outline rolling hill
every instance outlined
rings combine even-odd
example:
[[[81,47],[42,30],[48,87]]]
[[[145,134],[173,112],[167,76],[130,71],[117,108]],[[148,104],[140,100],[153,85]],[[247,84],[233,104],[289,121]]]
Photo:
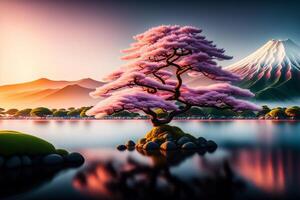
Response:
[[[98,87],[104,84],[104,83],[88,78],[75,81],[56,81],[43,78],[34,81],[23,83],[8,85],[0,86],[0,107],[7,108],[31,108],[41,106],[49,107],[51,108],[76,107],[94,105],[97,101],[89,96],[89,93]]]

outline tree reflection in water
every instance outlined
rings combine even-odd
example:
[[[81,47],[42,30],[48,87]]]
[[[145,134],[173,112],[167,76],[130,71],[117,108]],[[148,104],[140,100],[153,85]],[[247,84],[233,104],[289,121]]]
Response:
[[[19,194],[31,191],[47,183],[51,180],[60,172],[65,169],[60,166],[58,167],[27,167],[16,169],[4,170],[6,169],[0,169],[0,199],[6,197],[15,196]]]
[[[208,199],[215,199],[219,197],[223,199],[232,199],[236,193],[242,190],[244,185],[241,181],[237,180],[232,170],[227,161],[220,163],[218,170],[212,172],[213,176],[206,177],[202,177],[196,174],[187,180],[173,174],[171,169],[181,163],[189,157],[194,156],[195,153],[187,152],[173,152],[169,153],[163,152],[154,152],[150,153],[142,151],[138,151],[143,155],[146,156],[152,160],[153,165],[148,164],[130,156],[123,162],[117,159],[112,158],[107,160],[93,162],[75,176],[73,183],[74,187],[80,191],[98,199],[153,199],[157,198],[172,199],[197,199],[201,198]],[[202,156],[201,151],[198,156]]]

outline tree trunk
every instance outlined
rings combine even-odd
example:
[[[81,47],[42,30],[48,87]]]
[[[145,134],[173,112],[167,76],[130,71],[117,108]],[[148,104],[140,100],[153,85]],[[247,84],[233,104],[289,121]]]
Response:
[[[159,126],[167,124],[172,120],[158,120],[157,118],[155,119],[151,119],[151,121],[154,127],[155,126]]]

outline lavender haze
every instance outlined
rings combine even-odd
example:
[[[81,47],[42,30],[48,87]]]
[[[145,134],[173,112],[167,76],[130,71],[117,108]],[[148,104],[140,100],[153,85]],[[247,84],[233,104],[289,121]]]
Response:
[[[300,20],[299,1],[291,0],[254,0],[248,1],[228,0],[224,1],[216,0],[187,0],[183,1],[159,0],[144,1],[130,0],[30,0],[0,0],[0,85],[19,82],[30,81],[43,77],[55,80],[76,80],[89,77],[98,80],[115,69],[122,63],[117,59],[120,55],[119,51],[127,46],[131,40],[131,36],[150,27],[165,24],[191,25],[202,28],[208,37],[227,50],[228,54],[233,56],[233,60],[226,60],[221,64],[224,66],[235,62],[243,58],[271,39],[285,39],[289,38],[299,44],[300,40],[299,18]],[[73,76],[65,77],[71,71]]]
[[[189,87],[182,78],[183,75],[193,73],[193,78],[197,72],[199,77],[205,76],[211,79],[221,81],[238,81],[239,77],[227,71],[225,71],[217,64],[216,60],[224,60],[232,58],[224,54],[225,50],[217,48],[213,42],[208,40],[201,34],[202,30],[191,26],[165,25],[152,28],[145,32],[134,37],[135,41],[130,48],[123,51],[126,55],[122,59],[129,62],[106,78],[109,82],[103,86],[96,89],[91,95],[96,98],[101,97],[107,97],[87,112],[88,115],[94,115],[98,117],[111,114],[125,110],[130,111],[142,111],[149,115],[154,126],[169,123],[175,116],[187,111],[193,106],[205,107],[228,108],[238,111],[243,110],[260,110],[257,106],[244,100],[237,99],[237,97],[253,97],[253,94],[247,90],[232,86],[228,83],[221,83],[193,88]],[[167,117],[160,119],[154,109],[161,109],[167,113]],[[175,103],[180,103],[180,107]]]

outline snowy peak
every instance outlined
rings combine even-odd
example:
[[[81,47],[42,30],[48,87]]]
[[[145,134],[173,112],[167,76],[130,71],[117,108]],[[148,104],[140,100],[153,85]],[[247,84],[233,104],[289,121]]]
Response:
[[[228,70],[241,76],[242,80],[241,85],[242,87],[247,88],[256,93],[258,98],[274,98],[274,94],[277,98],[283,96],[290,96],[283,93],[290,92],[297,96],[300,95],[300,87],[296,86],[295,88],[294,84],[298,85],[300,78],[300,47],[296,43],[289,39],[285,40],[273,40],[275,39],[269,41],[256,51],[250,55],[238,62],[226,68]],[[282,89],[289,90],[291,91],[278,91]],[[277,90],[277,94],[273,93]],[[269,92],[272,91],[272,94]]]
[[[299,68],[300,58],[300,47],[291,40],[287,39],[288,40],[270,40],[260,48],[249,56],[239,62],[232,65],[227,68],[229,70],[237,73],[243,77],[241,78],[250,77],[261,70],[268,72],[274,68],[281,68],[284,66],[290,67],[295,67]]]

